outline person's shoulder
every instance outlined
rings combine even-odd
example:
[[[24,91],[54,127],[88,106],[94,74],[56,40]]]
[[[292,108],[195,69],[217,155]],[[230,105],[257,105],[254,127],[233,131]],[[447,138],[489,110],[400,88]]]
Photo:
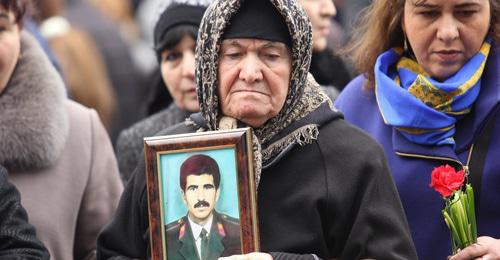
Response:
[[[361,156],[362,154],[371,153],[373,154],[382,153],[382,148],[374,139],[361,129],[342,119],[334,120],[322,125],[319,132],[318,141],[319,146],[326,151],[334,151],[337,153],[341,153],[345,154],[347,153]],[[328,156],[327,152],[324,156]]]
[[[233,237],[238,237],[240,232],[240,224],[239,220],[228,215],[221,213],[215,212],[216,215],[217,213],[217,229],[220,235],[224,236]]]
[[[135,123],[131,126],[121,131],[117,140],[117,146],[122,146],[126,144],[135,144],[135,146],[139,145],[142,149],[142,137],[152,136],[161,130],[168,127],[164,120],[168,113],[167,108],[158,112]]]
[[[81,138],[91,140],[99,139],[103,138],[105,139],[109,139],[106,130],[99,117],[97,113],[94,109],[86,107],[78,103],[68,99],[65,102],[68,115],[69,129],[70,129],[69,134],[71,138]]]
[[[181,122],[181,123],[176,124],[167,128],[163,129],[155,134],[155,136],[171,135],[180,134],[193,133],[197,131],[198,130],[195,126],[189,125],[188,126],[185,122]]]
[[[87,117],[95,111],[94,109],[86,107],[72,100],[68,99],[66,99],[65,103],[68,114],[70,118],[74,118],[75,117],[79,119],[83,119],[83,118]]]
[[[366,80],[364,76],[360,75],[351,82],[340,94],[334,102],[334,107],[343,113],[345,120],[356,125],[363,125],[372,120],[376,113],[378,113],[378,104],[376,98],[374,89],[365,88],[365,84]]]
[[[369,98],[373,96],[374,92],[369,90],[364,90],[364,86],[366,83],[366,77],[362,74],[356,77],[347,84],[346,86],[340,93],[335,100],[334,105],[339,110],[343,111],[343,108],[349,105],[353,105],[358,106],[362,98]]]
[[[183,238],[186,234],[187,227],[186,227],[189,223],[186,216],[184,216],[172,222],[168,223],[165,227],[165,229],[166,235],[169,241],[178,241],[178,240]],[[172,245],[174,244],[170,245],[168,246],[174,246]]]
[[[223,222],[225,222],[231,225],[238,225],[239,227],[239,220],[228,215],[221,213],[217,213],[219,216],[219,220]]]
[[[187,222],[184,217],[180,218],[167,224],[165,227],[165,231],[170,232],[174,232],[172,231],[178,230],[182,227],[181,226],[185,225],[186,221]]]

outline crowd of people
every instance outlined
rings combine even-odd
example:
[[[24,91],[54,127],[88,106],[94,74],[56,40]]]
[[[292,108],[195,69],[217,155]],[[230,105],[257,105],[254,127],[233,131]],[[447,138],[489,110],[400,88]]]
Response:
[[[225,167],[207,154],[195,154],[180,163],[179,198],[186,211],[163,227],[168,259],[254,259],[261,260],[284,259],[500,259],[499,161],[495,158],[500,152],[500,0],[167,0],[110,1],[103,0],[0,0],[0,259],[148,259],[155,255],[152,251],[144,143],[144,137],[251,128],[253,169],[255,180],[259,252],[242,252],[239,216],[216,209],[223,188],[221,175]],[[446,164],[467,174],[464,182],[471,183],[475,191],[475,209],[478,241],[454,252],[449,226],[441,214],[446,202],[429,186],[433,169]]]

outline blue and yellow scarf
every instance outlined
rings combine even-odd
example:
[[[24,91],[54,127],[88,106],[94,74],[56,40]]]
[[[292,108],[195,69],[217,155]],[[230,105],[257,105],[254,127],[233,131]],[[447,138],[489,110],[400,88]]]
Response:
[[[377,59],[375,66],[376,99],[385,123],[394,127],[406,138],[412,142],[425,145],[456,145],[453,138],[455,131],[455,123],[464,115],[469,113],[480,91],[481,79],[491,45],[486,41],[481,47],[480,51],[475,55],[454,75],[443,82],[439,82],[433,79],[413,60],[403,56],[401,49],[391,49],[381,54]]]

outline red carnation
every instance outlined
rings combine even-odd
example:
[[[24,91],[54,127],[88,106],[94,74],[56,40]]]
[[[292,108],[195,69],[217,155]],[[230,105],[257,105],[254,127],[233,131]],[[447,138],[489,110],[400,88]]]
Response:
[[[432,177],[430,187],[432,187],[444,197],[449,197],[453,191],[457,190],[463,185],[464,179],[464,171],[462,170],[456,172],[454,168],[448,165],[443,166],[435,167],[432,173]]]

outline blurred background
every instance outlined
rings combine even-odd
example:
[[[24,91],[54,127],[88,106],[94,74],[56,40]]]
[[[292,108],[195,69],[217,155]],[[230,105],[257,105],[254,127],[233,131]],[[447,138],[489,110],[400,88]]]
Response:
[[[65,81],[70,98],[88,107],[96,109],[114,144],[120,131],[134,123],[167,107],[172,100],[162,80],[153,48],[153,29],[158,17],[171,0],[34,0],[34,5],[28,15],[26,29],[31,31],[40,42]],[[331,28],[328,40],[328,50],[344,63],[349,73],[348,81],[355,73],[347,60],[337,54],[347,41],[360,11],[368,4],[368,0],[332,0],[336,8],[336,15],[331,18]],[[334,85],[340,91],[344,88],[344,83],[338,83]]]

